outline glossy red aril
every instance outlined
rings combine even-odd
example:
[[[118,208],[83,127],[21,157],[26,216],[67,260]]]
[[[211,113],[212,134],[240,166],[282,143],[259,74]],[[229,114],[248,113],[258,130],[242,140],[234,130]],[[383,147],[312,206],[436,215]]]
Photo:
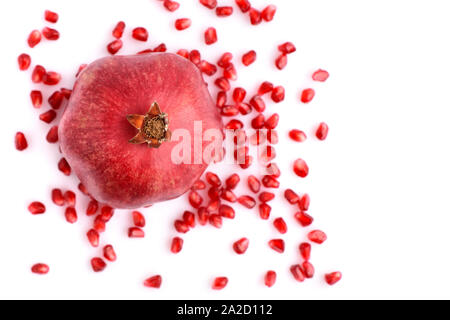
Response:
[[[156,275],[156,276],[151,277],[147,279],[144,281],[144,285],[145,287],[158,289],[161,287],[162,283],[162,278],[160,275]]]
[[[190,19],[188,18],[180,18],[182,19],[177,19],[175,22],[175,28],[180,31],[184,30],[190,27],[192,23]]]
[[[262,180],[263,185],[267,188],[279,188],[280,184],[273,176],[265,175]]]
[[[304,227],[310,226],[313,222],[314,221],[313,217],[302,211],[295,213],[295,219]]]
[[[31,269],[32,273],[40,275],[44,275],[49,273],[50,269],[48,265],[47,264],[39,263],[34,265],[33,265]]]
[[[69,206],[75,207],[76,203],[76,194],[73,192],[69,190],[64,193],[64,199],[65,203]]]
[[[238,174],[232,174],[231,176],[227,178],[226,183],[227,188],[231,190],[235,188],[237,188],[236,187],[240,181],[240,178]]]
[[[42,106],[43,99],[42,92],[38,90],[32,90],[30,94],[31,101],[34,108],[41,108]]]
[[[30,47],[32,48],[36,46],[41,41],[42,37],[41,32],[38,30],[33,30],[30,34],[27,41],[29,46]]]
[[[251,209],[255,207],[256,206],[256,202],[254,198],[250,196],[246,195],[245,195],[238,198],[238,202],[245,207],[249,209]]]
[[[259,96],[255,96],[250,100],[250,104],[256,111],[261,113],[265,111],[266,106],[264,100]]]
[[[42,82],[43,78],[46,73],[46,72],[45,68],[39,65],[36,65],[33,70],[31,78],[33,83],[38,83]]]
[[[228,52],[225,52],[221,57],[217,63],[218,66],[222,68],[226,68],[231,62],[233,57],[232,53]]]
[[[229,202],[233,203],[237,201],[237,196],[230,190],[226,189],[222,191],[221,198]]]
[[[185,49],[181,49],[177,51],[177,54],[184,58],[189,59],[189,51]]]
[[[264,203],[272,201],[275,197],[275,194],[270,192],[264,191],[265,192],[261,192],[258,197],[260,201]]]
[[[278,86],[274,88],[271,95],[271,99],[276,103],[278,103],[284,100],[285,98],[285,91],[284,87],[280,86]]]
[[[257,55],[255,51],[253,50],[250,51],[246,53],[242,56],[242,63],[246,66],[248,66],[252,64],[256,61]]]
[[[135,227],[130,227],[128,231],[128,237],[131,238],[143,238],[145,237],[145,233],[142,229]]]
[[[286,189],[284,195],[287,201],[291,204],[295,204],[299,202],[300,198],[293,190],[290,189]]]
[[[304,142],[307,138],[306,134],[302,131],[297,129],[294,129],[289,132],[289,137],[293,140],[297,142]]]
[[[190,227],[190,228],[194,228],[196,224],[195,219],[195,215],[194,213],[189,211],[185,211],[183,214],[183,219],[184,223]]]
[[[340,272],[334,272],[325,275],[325,280],[329,286],[333,285],[340,281],[342,278],[342,273]]]
[[[22,71],[28,70],[31,64],[31,57],[27,54],[24,53],[18,56],[18,61],[19,69]]]
[[[263,95],[267,93],[272,92],[274,88],[274,86],[271,82],[265,81],[260,86],[258,90],[258,95]]]
[[[272,115],[265,121],[265,128],[268,129],[274,129],[278,126],[279,120],[279,115],[276,113]]]
[[[325,70],[319,69],[313,73],[312,78],[315,81],[321,82],[325,82],[329,77],[329,73]]]
[[[171,12],[173,12],[177,10],[180,6],[180,4],[178,2],[169,0],[164,0],[163,4],[166,9]]]
[[[191,188],[193,190],[203,190],[207,187],[206,186],[205,182],[201,181],[202,180],[198,180],[195,182],[194,183]]]
[[[174,226],[177,232],[182,233],[187,233],[189,231],[189,227],[184,221],[180,220],[176,220],[174,223]]]
[[[212,289],[217,290],[221,290],[225,288],[227,286],[228,282],[228,278],[224,277],[217,277],[219,278],[215,278],[213,282]]]
[[[244,13],[248,12],[251,8],[251,4],[250,4],[249,0],[235,0],[236,3],[242,12]]]
[[[311,102],[313,99],[315,95],[315,91],[313,89],[309,88],[308,89],[304,89],[301,94],[301,102],[306,103],[304,104]]]
[[[290,54],[296,51],[296,49],[295,45],[291,42],[287,42],[280,45],[279,44],[278,50],[284,54]]]
[[[137,211],[133,211],[132,214],[133,222],[136,227],[140,227],[141,228],[145,227],[146,223],[146,222],[145,218],[141,212]]]
[[[235,210],[231,207],[227,205],[224,204],[219,207],[219,212],[220,216],[226,218],[230,219],[234,219],[235,217]]]
[[[92,216],[96,214],[98,210],[99,206],[98,202],[95,200],[91,200],[88,204],[86,211],[86,215],[88,216]]]
[[[117,256],[115,251],[112,245],[106,245],[103,249],[103,254],[105,259],[111,262],[113,262],[117,260]]]
[[[316,131],[316,137],[320,140],[322,141],[326,139],[328,135],[329,129],[328,125],[327,124],[322,122],[323,123],[320,123]]]
[[[49,10],[46,10],[44,16],[45,20],[51,23],[56,23],[58,21],[59,17],[60,16],[56,13]]]
[[[249,11],[249,15],[251,24],[253,25],[257,25],[261,23],[262,21],[262,19],[261,12],[256,9],[252,8]]]
[[[45,213],[46,209],[45,205],[43,203],[39,202],[32,202],[28,207],[29,212],[34,215],[37,215]]]
[[[178,237],[174,237],[172,240],[171,247],[171,252],[175,254],[181,252],[183,246],[184,240]]]
[[[290,270],[295,280],[299,281],[297,282],[302,282],[305,280],[305,276],[302,269],[300,265],[296,264],[298,265],[295,265],[291,266]]]
[[[84,195],[89,196],[89,193],[86,187],[81,183],[79,183],[78,186],[79,191],[81,191]]]
[[[112,32],[113,37],[117,39],[120,39],[122,37],[126,26],[124,22],[123,21],[119,21],[116,25]]]
[[[76,210],[74,207],[67,207],[65,211],[65,218],[67,222],[72,224],[77,222],[78,218]]]
[[[275,251],[279,253],[283,253],[285,249],[285,244],[284,240],[280,239],[274,239],[269,241],[269,247]]]
[[[53,109],[58,110],[61,106],[64,100],[64,96],[62,92],[60,91],[55,91],[48,99],[48,101],[50,105]]]
[[[210,213],[217,213],[221,204],[221,200],[211,200],[206,208],[207,212]]]
[[[212,200],[219,200],[221,192],[221,191],[222,190],[217,187],[211,187],[208,191],[208,197]]]
[[[268,220],[270,217],[271,212],[272,208],[266,203],[263,203],[259,205],[259,211],[261,219],[266,220]]]
[[[305,261],[308,261],[310,259],[311,253],[311,246],[310,244],[305,242],[306,243],[301,243],[299,246],[299,250],[302,257]]]
[[[239,114],[239,110],[236,106],[232,105],[227,105],[223,107],[221,111],[221,115],[225,117],[231,117],[235,116]]]
[[[42,30],[42,35],[48,40],[55,41],[53,40],[58,40],[60,36],[59,32],[56,30],[48,27],[44,27]]]
[[[209,213],[208,209],[204,207],[200,207],[198,210],[197,214],[198,218],[198,223],[203,226],[206,225],[209,219]]]
[[[235,131],[239,130],[239,132],[243,132],[244,131],[238,129],[242,129],[244,125],[241,121],[236,119],[232,119],[225,125],[225,129],[229,130],[233,130]],[[237,138],[234,140],[237,141]]]
[[[294,162],[293,169],[296,175],[302,178],[304,178],[308,176],[309,172],[309,168],[306,162],[302,159],[298,159]]]
[[[213,226],[217,228],[221,228],[222,226],[222,217],[218,214],[211,214],[209,218],[209,223]]]
[[[220,179],[216,174],[211,172],[207,172],[205,175],[205,177],[207,181],[210,185],[215,187],[219,187],[222,185],[222,181]]]
[[[271,177],[277,178],[281,176],[281,172],[277,164],[273,162],[271,163],[270,163],[266,166],[266,170],[267,174],[273,176]]]
[[[115,54],[122,48],[123,44],[122,40],[118,39],[116,39],[107,45],[107,49],[109,53],[113,55]]]
[[[204,6],[210,9],[212,9],[216,8],[217,4],[217,0],[199,0],[200,3]]]
[[[319,244],[321,244],[327,240],[327,236],[323,231],[317,230],[312,230],[308,235],[308,239],[312,242]]]
[[[69,176],[70,176],[71,172],[71,168],[69,164],[67,162],[65,158],[62,158],[58,163],[58,168],[64,175]]]
[[[239,103],[238,106],[239,111],[242,115],[246,115],[250,113],[251,113],[252,109],[252,107],[247,103]]]
[[[220,108],[221,108],[226,104],[227,100],[227,96],[226,92],[223,91],[219,91],[217,95],[216,104],[217,107]]]
[[[217,36],[217,32],[215,28],[211,27],[206,30],[204,35],[205,39],[205,43],[208,45],[210,45],[216,43],[218,39]]]
[[[49,124],[50,123],[55,119],[57,115],[55,111],[53,110],[49,110],[49,111],[42,113],[39,117],[40,120],[44,122]]]
[[[302,268],[305,278],[309,279],[313,278],[315,273],[315,269],[313,265],[308,261],[306,261],[301,264]]]
[[[225,78],[231,81],[236,81],[238,77],[237,75],[237,71],[232,63],[230,63],[225,69],[224,67],[223,75]]]
[[[217,7],[216,10],[216,15],[219,17],[226,17],[232,15],[233,11],[233,7],[229,6],[226,6],[222,7]]]
[[[189,52],[189,60],[196,65],[198,65],[201,61],[201,55],[199,51],[195,49]]]
[[[231,86],[228,80],[228,79],[224,78],[226,77],[221,77],[216,79],[215,84],[218,88],[224,91],[229,91],[231,88]]]
[[[274,5],[269,5],[263,10],[261,14],[263,19],[267,22],[268,22],[272,21],[276,13],[277,7]]]
[[[101,209],[101,215],[100,215],[103,221],[108,222],[109,222],[114,215],[114,209],[112,207],[108,206],[103,206]]]
[[[249,187],[252,192],[257,193],[259,192],[261,187],[261,183],[260,183],[259,179],[252,175],[250,175],[247,180],[248,185]]]
[[[270,288],[271,287],[275,284],[277,276],[277,275],[275,271],[268,271],[265,276],[264,281],[265,281],[265,285]]]
[[[276,218],[273,223],[275,228],[282,234],[285,234],[287,232],[288,228],[286,223],[283,218]]]
[[[53,85],[57,85],[61,80],[61,76],[59,73],[51,71],[46,72],[42,78],[42,82],[47,85],[51,86]]]
[[[263,114],[258,114],[253,120],[252,118],[251,124],[252,128],[256,130],[257,129],[262,129],[264,126],[265,122],[265,118]]]
[[[54,143],[58,142],[58,128],[57,126],[53,126],[48,132],[46,138],[46,140],[50,143]]]
[[[299,201],[298,204],[299,209],[303,211],[308,211],[310,204],[311,200],[309,195],[308,194],[304,194]]]
[[[55,205],[60,206],[64,206],[65,204],[65,199],[61,190],[59,189],[53,189],[51,193],[52,200]]]
[[[275,63],[276,67],[280,70],[282,70],[287,66],[288,60],[287,56],[286,54],[282,54],[276,59]]]
[[[247,250],[249,246],[249,240],[246,238],[242,238],[234,243],[233,246],[233,250],[238,254],[244,254]]]
[[[92,229],[87,232],[87,237],[90,243],[93,247],[97,247],[99,246],[99,242],[100,238],[99,233],[94,229]]]
[[[106,264],[102,258],[100,258],[96,257],[91,260],[91,265],[94,272],[101,272],[105,270],[106,266]]]
[[[132,33],[132,37],[135,39],[139,41],[143,41],[144,42],[148,40],[148,32],[145,28],[141,27],[136,27],[138,28],[133,29]]]
[[[94,229],[98,232],[101,233],[105,232],[106,228],[106,224],[104,220],[102,220],[101,215],[98,215],[95,219],[93,225]]]

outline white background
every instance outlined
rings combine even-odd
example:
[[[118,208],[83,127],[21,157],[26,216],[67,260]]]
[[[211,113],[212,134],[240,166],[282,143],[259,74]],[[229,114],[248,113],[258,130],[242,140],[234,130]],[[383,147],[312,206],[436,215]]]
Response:
[[[278,12],[273,23],[252,27],[238,9],[232,17],[219,19],[195,0],[182,0],[179,11],[169,14],[157,0],[112,1],[17,0],[0,2],[0,28],[3,34],[0,55],[1,134],[0,199],[0,298],[47,298],[230,299],[395,298],[450,298],[449,216],[450,156],[448,150],[450,97],[449,93],[450,55],[448,1],[277,0]],[[283,172],[279,200],[273,203],[273,216],[283,216],[289,223],[286,254],[280,255],[267,248],[266,241],[278,236],[271,224],[260,220],[255,212],[237,206],[237,219],[225,222],[224,229],[197,228],[185,236],[185,247],[180,255],[169,254],[169,243],[174,233],[172,222],[189,206],[185,197],[144,210],[148,223],[145,240],[127,239],[126,232],[131,223],[130,211],[118,211],[101,241],[115,245],[119,259],[100,275],[90,271],[89,260],[101,251],[90,247],[84,236],[91,222],[83,214],[87,200],[79,200],[80,221],[75,225],[65,223],[62,209],[51,204],[49,194],[53,187],[76,189],[76,177],[64,177],[55,168],[59,157],[57,148],[44,141],[48,126],[38,120],[39,111],[33,110],[29,101],[30,74],[18,71],[16,59],[21,52],[30,52],[34,62],[63,73],[63,86],[71,87],[78,66],[105,55],[105,45],[112,40],[110,33],[118,19],[127,22],[123,54],[129,54],[165,42],[170,50],[199,48],[208,60],[215,61],[226,49],[238,56],[251,49],[258,51],[258,62],[246,69],[238,61],[239,84],[253,93],[260,81],[267,80],[287,87],[286,102],[278,105],[268,103],[268,113],[278,112],[281,117],[279,134],[283,139],[277,148],[279,164]],[[299,261],[297,247],[309,231],[297,226],[293,218],[294,209],[285,204],[280,194],[287,187],[312,195],[311,214],[316,218],[314,226],[327,232],[329,239],[323,246],[314,246],[312,259],[317,271],[317,278],[299,285],[289,275],[289,266]],[[45,41],[30,51],[25,42],[30,30],[44,27],[43,13],[46,8],[57,11],[61,17],[56,27],[61,33],[61,40],[52,43]],[[305,144],[295,144],[286,139],[288,130],[297,127],[310,133],[321,120],[330,124],[330,138],[322,143],[311,137]],[[282,73],[273,67],[277,45],[288,40],[296,44],[299,51],[290,57],[288,66]],[[298,156],[307,159],[311,169],[310,177],[302,180],[292,175],[291,164]],[[148,27],[151,44],[136,43],[130,39],[130,30],[138,26]],[[30,148],[21,154],[14,149],[13,138],[17,130],[25,131],[29,139]],[[220,42],[210,48],[202,44],[202,33],[208,26],[216,26]],[[234,255],[230,245],[242,236],[250,237],[250,250],[243,256]],[[30,216],[25,207],[33,200],[43,200],[49,208],[44,216]],[[323,273],[340,269],[344,275],[342,282],[330,289],[322,279]],[[329,70],[332,76],[327,83],[312,83],[309,76],[317,67]],[[309,85],[317,90],[316,98],[309,106],[299,103],[299,92]],[[229,287],[219,293],[210,290],[211,279],[222,275],[230,277]],[[144,288],[141,281],[154,274],[163,275],[163,287],[159,290]],[[264,287],[262,277],[269,268],[278,271],[278,282],[271,290]],[[30,266],[41,261],[50,264],[51,273],[44,277],[31,274]],[[191,17],[193,27],[183,32],[173,31],[175,17]],[[210,168],[225,177],[237,168],[223,165]],[[251,0],[257,8],[263,8],[270,0]],[[242,184],[236,193],[247,193]]]

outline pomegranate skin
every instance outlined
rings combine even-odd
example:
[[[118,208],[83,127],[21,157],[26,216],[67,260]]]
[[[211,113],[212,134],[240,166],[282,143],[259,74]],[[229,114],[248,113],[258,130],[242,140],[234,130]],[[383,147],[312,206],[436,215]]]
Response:
[[[194,163],[194,121],[201,121],[203,134],[207,129],[215,129],[222,134],[223,126],[221,118],[197,67],[189,61],[175,54],[163,53],[144,55],[106,57],[94,62],[84,69],[77,79],[69,102],[59,126],[59,135],[62,152],[79,179],[86,187],[92,197],[115,208],[134,209],[178,197],[186,192],[200,177],[209,165],[204,160]],[[127,114],[146,114],[155,100],[159,105],[162,111],[168,115],[169,129],[172,133],[179,129],[187,130],[191,137],[191,164],[175,164],[171,158],[172,150],[180,141],[174,139],[163,143],[159,148],[150,148],[146,143],[138,145],[128,142],[138,132],[127,120]],[[201,143],[204,150],[211,142],[206,140]]]

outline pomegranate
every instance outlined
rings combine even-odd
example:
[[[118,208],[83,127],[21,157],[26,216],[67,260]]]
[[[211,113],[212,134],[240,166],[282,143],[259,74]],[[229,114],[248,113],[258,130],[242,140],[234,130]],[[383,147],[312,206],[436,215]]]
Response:
[[[76,82],[70,100],[59,125],[59,137],[62,151],[67,161],[93,198],[112,207],[132,209],[175,198],[185,193],[199,179],[212,159],[203,156],[208,148],[212,151],[209,155],[221,153],[213,151],[222,148],[222,123],[221,118],[197,67],[186,59],[174,54],[164,53],[154,53],[145,55],[107,57],[93,62],[81,72]]]

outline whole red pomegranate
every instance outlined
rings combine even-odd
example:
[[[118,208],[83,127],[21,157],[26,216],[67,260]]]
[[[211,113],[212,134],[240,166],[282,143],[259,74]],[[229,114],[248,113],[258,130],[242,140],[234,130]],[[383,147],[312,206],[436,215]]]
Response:
[[[200,162],[197,156],[213,142],[203,139],[199,142],[206,132],[216,131],[222,135],[222,120],[197,67],[188,60],[177,55],[165,53],[156,53],[144,55],[107,57],[96,61],[83,70],[75,84],[71,98],[62,118],[59,128],[59,134],[62,152],[80,180],[94,199],[117,208],[136,208],[177,197],[185,193],[207,168],[208,162],[200,154]],[[173,157],[179,150],[184,162],[180,163]],[[180,147],[181,142],[188,146],[190,150]]]

